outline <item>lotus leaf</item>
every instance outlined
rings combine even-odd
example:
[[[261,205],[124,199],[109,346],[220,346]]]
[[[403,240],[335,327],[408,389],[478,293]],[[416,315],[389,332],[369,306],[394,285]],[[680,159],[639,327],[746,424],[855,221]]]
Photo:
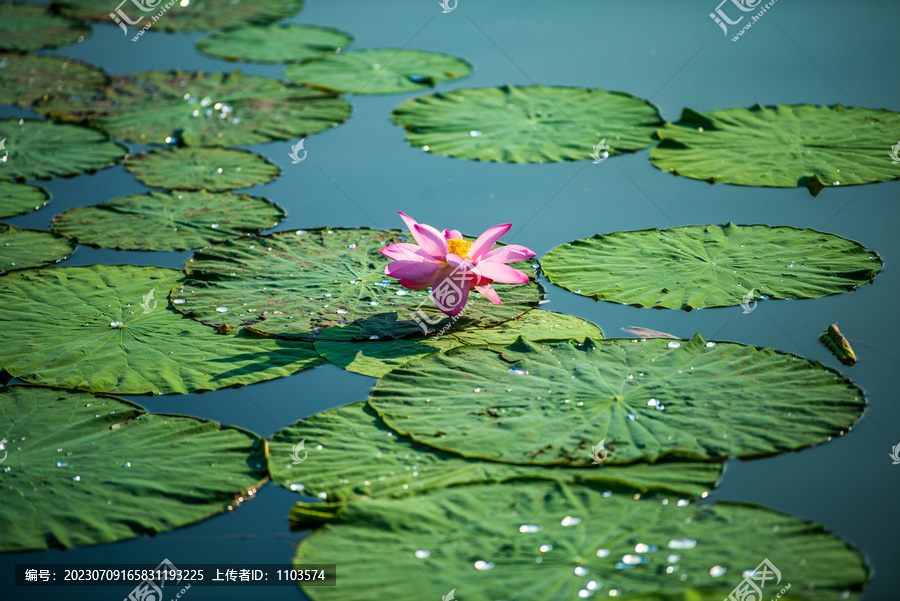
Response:
[[[353,94],[380,94],[409,92],[433,87],[437,83],[451,81],[468,76],[473,68],[466,61],[452,56],[431,52],[402,49],[365,49],[348,51],[316,59],[311,59],[289,67],[286,72],[287,78],[295,82],[338,92],[345,92]]]
[[[82,244],[119,249],[168,251],[198,248],[209,243],[256,233],[274,226],[284,217],[284,211],[269,200],[241,194],[193,191],[150,192],[126,196],[92,206],[76,207],[54,218],[52,225],[54,231]]]
[[[665,124],[658,132],[661,143],[651,151],[651,160],[657,168],[694,179],[749,186],[791,187],[806,186],[814,196],[824,188],[900,179],[900,168],[889,159],[892,141],[900,139],[900,113],[893,111],[803,104],[767,106],[757,104],[749,109],[733,108],[700,113],[686,108],[678,122]]]
[[[28,382],[123,394],[184,393],[248,384],[289,375],[322,362],[307,342],[277,340],[243,332],[221,334],[166,307],[166,294],[184,278],[180,270],[152,267],[90,265],[14,272],[0,278],[0,323],[16,323],[16,328],[0,328],[0,346],[6,371]]]
[[[416,332],[420,326],[438,332],[452,323],[434,307],[427,290],[405,290],[384,277],[384,267],[389,261],[378,252],[385,246],[401,241],[400,232],[368,229],[321,228],[280,232],[261,237],[231,240],[202,249],[184,265],[189,278],[172,293],[176,309],[209,325],[235,327],[246,324],[252,330],[281,337],[313,340],[324,328],[348,323],[364,317],[384,315],[390,325],[387,331]],[[479,295],[473,294],[462,317],[455,325],[495,325],[516,317],[538,304],[541,292],[539,285],[532,281],[521,285],[495,285],[505,304],[494,305]]]
[[[698,333],[691,341],[618,339],[536,343],[521,339],[507,347],[464,347],[411,361],[384,376],[374,387],[369,402],[391,429],[424,444],[468,457],[526,464],[585,466],[591,464],[591,449],[604,440],[609,464],[666,459],[711,460],[765,456],[820,444],[848,430],[862,414],[865,402],[862,391],[836,371],[795,356],[735,343],[705,341]]]
[[[114,542],[178,528],[226,511],[252,495],[266,477],[264,441],[244,430],[192,417],[148,413],[137,405],[113,396],[35,386],[14,385],[0,390],[0,433],[5,439],[0,448],[4,458],[0,488],[0,552],[74,547]]]
[[[730,223],[724,226],[692,226],[611,233],[569,243],[551,250],[542,260],[542,269],[551,282],[595,299],[639,306],[688,310],[699,308],[755,303],[759,299],[795,299],[819,297],[853,290],[874,278],[883,265],[879,256],[856,242],[831,234],[782,226],[753,225],[741,226]]]
[[[534,163],[589,159],[594,155],[605,157],[638,150],[653,144],[655,131],[663,122],[657,109],[648,102],[626,93],[584,88],[541,86],[501,86],[497,87],[465,89],[414,98],[396,108],[393,113],[393,122],[406,128],[407,141],[413,146],[442,155],[479,160],[519,163]]]
[[[75,249],[75,244],[71,241],[50,232],[17,228],[4,223],[0,223],[0,276],[10,271],[41,266],[61,261],[69,256]]]
[[[274,180],[280,174],[280,169],[261,155],[247,150],[226,148],[197,148],[183,147],[137,154],[125,161],[124,168],[134,174],[137,179],[149,186],[190,190],[205,190],[215,192],[246,188]]]

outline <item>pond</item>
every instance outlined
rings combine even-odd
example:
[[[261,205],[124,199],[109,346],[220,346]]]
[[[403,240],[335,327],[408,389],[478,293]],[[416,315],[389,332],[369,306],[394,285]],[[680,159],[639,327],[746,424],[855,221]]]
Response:
[[[526,246],[537,255],[523,266],[545,288],[543,309],[581,318],[599,327],[605,339],[620,338],[621,361],[634,343],[656,358],[690,351],[700,372],[737,343],[803,357],[850,379],[866,395],[863,417],[834,418],[831,392],[797,376],[796,422],[786,428],[761,392],[752,411],[702,405],[680,425],[757,439],[788,439],[799,451],[725,463],[718,485],[702,497],[646,491],[637,502],[634,471],[595,489],[570,482],[562,493],[536,480],[437,488],[425,499],[357,501],[321,532],[320,547],[300,547],[311,558],[332,557],[339,573],[335,589],[268,586],[190,587],[184,599],[360,599],[421,597],[457,599],[561,599],[569,577],[580,582],[565,598],[683,592],[686,582],[709,590],[696,598],[723,599],[764,559],[778,567],[780,577],[764,588],[771,599],[789,582],[795,599],[896,599],[896,511],[900,469],[889,456],[900,441],[900,411],[892,384],[900,353],[890,346],[900,333],[892,307],[900,292],[892,261],[899,246],[895,182],[828,186],[814,195],[805,187],[751,187],[674,176],[650,162],[650,140],[627,153],[592,156],[589,144],[580,160],[517,163],[470,160],[424,150],[390,119],[395,108],[433,90],[421,89],[384,94],[342,94],[353,110],[346,122],[314,134],[236,146],[264,156],[258,184],[236,191],[269,199],[285,210],[283,220],[259,207],[260,230],[317,234],[317,228],[406,229],[398,211],[424,223],[474,236],[496,224],[513,223],[501,242]],[[701,113],[723,109],[802,104],[899,110],[895,32],[900,5],[868,2],[851,11],[838,3],[776,2],[733,42],[741,26],[715,23],[716,1],[547,3],[396,0],[381,2],[307,0],[302,10],[282,22],[337,29],[354,38],[345,50],[390,48],[429,51],[460,58],[442,70],[459,69],[459,80],[410,78],[438,92],[497,86],[568,86],[626,92],[657,107],[663,120],[676,123],[685,107]],[[372,434],[374,411],[305,426],[308,417],[368,399],[384,419],[379,436],[403,432],[442,450],[432,469],[444,469],[460,455],[527,463],[523,456],[545,453],[547,465],[570,460],[552,444],[584,426],[566,410],[514,435],[496,436],[479,420],[453,422],[453,407],[472,378],[489,378],[491,361],[504,361],[504,378],[536,378],[535,364],[572,356],[580,382],[597,382],[587,372],[595,359],[583,348],[520,345],[501,358],[464,349],[379,379],[326,363],[243,387],[184,394],[118,395],[154,414],[175,414],[217,421],[267,439],[296,423],[296,427],[269,441],[274,466],[303,455],[306,482],[315,481],[316,435],[352,451],[356,439]],[[693,310],[654,309],[594,300],[530,268],[556,247],[604,233],[729,224],[806,227],[857,242],[885,263],[873,281],[846,293],[791,300],[759,299]],[[288,567],[312,525],[335,517],[310,509],[323,500],[311,486],[292,488],[267,482],[240,504],[184,527],[109,544],[0,554],[0,590],[5,599],[125,599],[133,586],[41,588],[38,592],[13,583],[15,565],[78,564],[251,564]],[[110,19],[94,22],[84,41],[38,52],[78,59],[116,75],[176,69],[286,79],[286,64],[223,60],[197,49],[207,31],[165,31],[166,14],[135,41]],[[2,221],[18,228],[49,230],[53,217],[71,209],[166,187],[166,177],[146,185],[120,164],[88,174],[27,182],[45,187],[52,197],[46,207]],[[129,265],[182,269],[195,250],[121,251],[82,245],[56,266]],[[593,557],[576,557],[600,530],[613,542],[630,541],[618,568],[593,580]],[[860,571],[860,556],[835,550],[842,540],[863,555],[869,571],[865,590],[809,590],[808,573],[852,575]],[[755,177],[780,171],[785,142],[770,151],[745,131],[747,150],[739,170]],[[760,385],[766,374],[730,372],[692,391],[698,401],[714,389],[724,400]],[[844,366],[818,336],[836,322],[856,353],[857,364]],[[814,260],[816,248],[799,257],[786,229],[770,235],[761,228],[746,235],[785,244],[785,270]],[[121,503],[136,502],[151,483],[111,476]],[[437,421],[414,393],[395,393],[410,382],[430,389],[445,412]],[[710,483],[717,475],[680,472],[680,462],[649,477]],[[558,141],[537,136],[518,150],[523,156],[557,152]],[[681,341],[631,342],[630,326],[666,332]],[[78,532],[79,507],[60,495],[58,518]],[[891,150],[900,139],[880,139],[877,170],[891,169]],[[0,119],[43,117],[30,109],[0,104]],[[547,497],[557,495],[584,513],[551,514]],[[303,360],[304,341],[262,351]],[[117,462],[131,464],[141,452],[138,445],[119,455],[114,444],[103,451]],[[22,504],[0,470],[0,505]],[[763,446],[735,453],[709,444],[710,456],[769,455]],[[534,547],[532,565],[503,566],[527,544]],[[165,521],[170,503],[141,504],[141,512]],[[832,419],[832,436],[811,434],[813,418]],[[609,440],[595,455],[633,459]],[[265,266],[236,262],[248,277],[265,277]],[[437,105],[418,118],[446,118],[454,107]],[[81,1],[104,18],[116,4]],[[122,140],[131,155],[159,147]],[[508,309],[522,300],[497,283]],[[783,514],[824,526],[831,539]],[[734,2],[717,6],[734,21],[740,12]],[[85,138],[70,142],[75,156],[92,143]],[[562,368],[545,382],[565,389]],[[84,309],[76,296],[65,300],[74,316]],[[27,327],[12,319],[1,326],[9,333]],[[450,566],[451,557],[470,557],[465,569]],[[688,562],[693,544],[701,551],[710,540],[709,551]],[[218,30],[228,18],[219,14],[208,27]],[[398,459],[414,472],[418,456]],[[259,448],[241,457],[264,462]],[[576,463],[585,469],[592,464],[586,451]],[[251,468],[241,482],[266,475]],[[251,171],[252,158],[231,158]],[[479,311],[497,310],[480,298]],[[347,454],[347,473],[359,467]],[[6,514],[24,517],[24,506]],[[166,601],[180,590],[166,588]]]

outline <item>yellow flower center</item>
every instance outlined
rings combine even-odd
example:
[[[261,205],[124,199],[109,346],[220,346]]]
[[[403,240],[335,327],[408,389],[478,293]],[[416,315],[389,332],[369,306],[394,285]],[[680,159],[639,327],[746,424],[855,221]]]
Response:
[[[455,254],[461,257],[466,257],[474,242],[460,239],[448,239],[449,253]]]

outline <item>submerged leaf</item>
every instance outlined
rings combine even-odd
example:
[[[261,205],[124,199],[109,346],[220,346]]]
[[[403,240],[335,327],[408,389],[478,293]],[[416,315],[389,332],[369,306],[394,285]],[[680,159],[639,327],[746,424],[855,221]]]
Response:
[[[666,338],[679,340],[679,337],[663,332],[636,326],[631,326],[627,327],[623,327],[620,329],[627,334],[642,338]]]
[[[691,226],[612,233],[574,241],[551,250],[542,260],[542,270],[553,283],[594,299],[641,306],[687,310],[708,307],[745,305],[759,298],[789,299],[812,298],[850,291],[874,278],[883,265],[879,256],[854,241],[809,229],[801,230],[786,226],[773,227],[762,225],[741,226],[730,223],[724,226]]]
[[[419,442],[468,457],[492,459],[517,464],[589,466],[592,447],[604,439],[609,464],[670,459],[707,460],[770,455],[821,443],[851,427],[862,414],[865,402],[862,391],[845,378],[824,366],[772,350],[726,342],[708,343],[699,334],[689,341],[612,339],[603,341],[533,343],[522,339],[507,347],[464,347],[414,360],[385,375],[374,387],[369,402],[389,427]]]
[[[192,417],[148,413],[137,405],[117,397],[34,386],[13,385],[0,390],[0,431],[6,439],[0,493],[0,552],[74,547],[114,542],[175,529],[215,515],[251,496],[266,477],[264,442],[247,431]]]

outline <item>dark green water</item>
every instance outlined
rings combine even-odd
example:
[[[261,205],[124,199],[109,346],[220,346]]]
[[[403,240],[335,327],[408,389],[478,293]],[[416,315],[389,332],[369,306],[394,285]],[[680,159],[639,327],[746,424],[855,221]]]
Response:
[[[292,141],[252,146],[284,169],[276,182],[249,190],[283,205],[290,213],[278,229],[336,226],[402,227],[396,211],[403,210],[422,222],[475,234],[496,223],[512,221],[515,227],[504,241],[527,245],[541,255],[559,244],[599,232],[728,222],[808,227],[856,240],[881,255],[886,266],[875,282],[853,293],[805,301],[763,301],[747,316],[737,307],[685,312],[642,309],[592,301],[547,284],[548,309],[578,315],[601,326],[608,337],[618,336],[622,326],[638,325],[687,337],[698,331],[710,340],[729,340],[794,353],[839,369],[865,390],[869,405],[863,419],[847,435],[821,446],[760,461],[728,463],[725,476],[708,501],[731,499],[755,502],[820,523],[864,552],[874,571],[865,601],[898,599],[900,552],[896,543],[900,466],[893,466],[887,454],[900,440],[900,406],[896,389],[900,358],[900,323],[895,314],[900,285],[894,262],[900,250],[897,182],[825,190],[815,199],[804,189],[766,189],[716,185],[675,177],[651,167],[647,150],[594,165],[589,161],[540,165],[489,164],[430,155],[408,146],[388,114],[406,95],[352,98],[354,113],[346,125],[306,139],[307,160],[294,166],[287,157]],[[780,103],[835,104],[900,110],[897,31],[900,3],[781,0],[736,44],[708,18],[717,1],[662,2],[588,1],[557,2],[460,0],[456,11],[442,15],[437,0],[341,1],[308,0],[307,7],[290,21],[341,28],[357,38],[352,48],[405,47],[456,54],[474,64],[473,76],[438,90],[501,84],[575,85],[625,91],[651,100],[668,120],[677,120],[683,106],[698,110]],[[271,483],[236,511],[172,532],[108,546],[0,556],[0,599],[119,599],[131,588],[42,589],[36,593],[12,586],[10,568],[15,563],[157,563],[167,556],[173,563],[287,563],[303,534],[288,532],[287,514],[298,496]],[[364,399],[375,380],[328,365],[267,383],[197,395],[129,398],[155,412],[184,413],[240,426],[266,436],[312,413]],[[198,53],[193,44],[205,34],[147,33],[135,44],[113,25],[102,24],[85,43],[55,52],[88,61],[116,74],[155,69],[230,70],[280,77],[284,67],[221,62]],[[5,221],[17,226],[46,229],[55,213],[146,189],[119,166],[96,174],[40,183],[52,192],[51,204],[37,212]],[[180,267],[190,253],[119,252],[82,247],[64,264],[127,263]],[[190,599],[303,599],[294,587],[259,589],[192,588],[184,597]],[[854,346],[859,362],[852,368],[843,367],[816,338],[827,325],[837,321]],[[31,112],[4,107],[0,115],[30,116]],[[890,148],[898,140],[883,140],[886,162]]]

